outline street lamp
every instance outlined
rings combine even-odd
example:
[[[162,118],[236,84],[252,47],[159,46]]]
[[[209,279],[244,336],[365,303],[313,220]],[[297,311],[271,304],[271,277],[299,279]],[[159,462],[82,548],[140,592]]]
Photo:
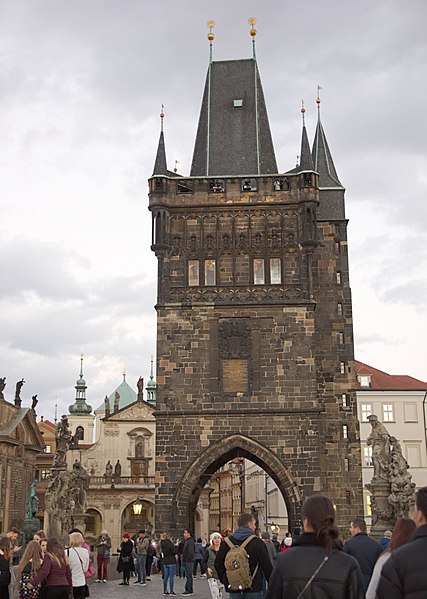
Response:
[[[140,516],[142,511],[143,506],[142,501],[142,500],[138,498],[133,502],[132,506],[133,514],[136,516]]]

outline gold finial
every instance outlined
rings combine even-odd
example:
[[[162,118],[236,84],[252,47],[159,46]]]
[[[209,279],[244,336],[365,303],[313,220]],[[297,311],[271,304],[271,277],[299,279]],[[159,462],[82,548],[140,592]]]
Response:
[[[319,106],[321,102],[320,97],[320,90],[323,88],[319,86],[321,85],[317,85],[317,95],[316,102],[318,106]]]
[[[254,27],[254,26],[256,23],[256,18],[252,17],[248,19],[248,22],[251,26],[251,28],[249,32],[253,39],[254,38],[256,37],[257,31]]]
[[[164,106],[162,103],[160,117],[163,121],[164,115],[165,117],[164,112]]]
[[[209,20],[207,23],[208,29],[209,27],[209,32],[207,35],[207,37],[209,41],[211,46],[212,46],[212,43],[215,37],[214,33],[212,31],[215,25],[215,23],[213,20]]]
[[[177,160],[175,160],[174,173],[177,173],[177,166],[180,162]]]
[[[301,100],[301,113],[302,115],[303,125],[305,125],[305,116],[306,108],[305,110],[304,100]]]

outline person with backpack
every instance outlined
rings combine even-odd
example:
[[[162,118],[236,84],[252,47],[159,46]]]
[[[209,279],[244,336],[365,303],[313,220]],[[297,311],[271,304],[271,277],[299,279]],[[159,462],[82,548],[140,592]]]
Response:
[[[245,513],[238,518],[238,526],[233,533],[222,541],[215,559],[215,568],[221,581],[229,595],[229,599],[263,599],[262,582],[263,575],[268,583],[272,570],[272,566],[265,543],[254,534],[256,525],[253,514]]]
[[[74,532],[69,535],[69,546],[65,552],[71,572],[73,591],[73,599],[85,599],[87,590],[85,573],[89,570],[89,551],[83,547],[84,539],[80,532]]]

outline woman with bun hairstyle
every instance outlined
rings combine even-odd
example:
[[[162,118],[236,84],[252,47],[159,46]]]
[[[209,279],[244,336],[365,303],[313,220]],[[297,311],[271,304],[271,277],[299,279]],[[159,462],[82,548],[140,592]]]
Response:
[[[364,599],[365,596],[360,568],[356,560],[341,550],[342,544],[338,539],[339,534],[335,522],[335,511],[332,503],[329,498],[319,495],[309,497],[305,500],[302,508],[303,532],[294,542],[291,550],[281,553],[278,557],[270,579],[265,599],[300,599],[304,597],[336,599]]]

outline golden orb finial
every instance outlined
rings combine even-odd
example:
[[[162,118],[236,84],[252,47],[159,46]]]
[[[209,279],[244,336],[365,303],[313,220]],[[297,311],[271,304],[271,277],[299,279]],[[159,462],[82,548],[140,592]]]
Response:
[[[251,28],[249,32],[253,39],[254,38],[256,37],[257,31],[254,27],[254,26],[256,23],[256,18],[252,17],[248,19],[248,22],[251,26]]]
[[[317,87],[317,95],[316,102],[318,106],[319,106],[321,102],[320,95],[320,90],[322,89],[319,84]]]
[[[165,115],[164,114],[164,106],[163,103],[161,107],[160,118],[163,119]]]
[[[304,103],[304,100],[302,100],[301,103],[301,112],[304,116],[304,114],[306,111]]]
[[[212,20],[209,20],[207,23],[208,29],[209,27],[209,32],[207,35],[207,37],[211,45],[215,37],[215,36],[212,30],[214,28],[215,24],[216,23]]]

